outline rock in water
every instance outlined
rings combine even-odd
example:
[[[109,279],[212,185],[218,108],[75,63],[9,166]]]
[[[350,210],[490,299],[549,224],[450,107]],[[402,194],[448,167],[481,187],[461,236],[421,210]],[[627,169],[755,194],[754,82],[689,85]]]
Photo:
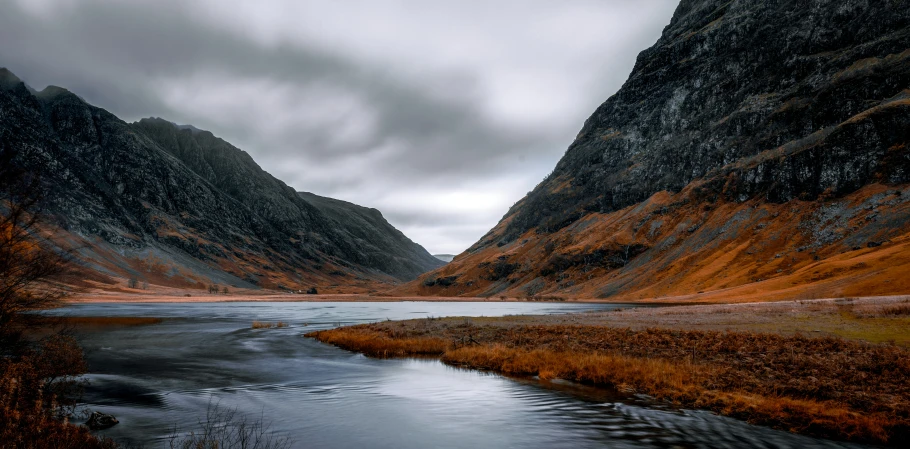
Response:
[[[100,430],[104,429],[109,428],[119,423],[117,419],[111,415],[106,414],[96,411],[91,414],[91,415],[85,424],[89,429],[94,430]]]

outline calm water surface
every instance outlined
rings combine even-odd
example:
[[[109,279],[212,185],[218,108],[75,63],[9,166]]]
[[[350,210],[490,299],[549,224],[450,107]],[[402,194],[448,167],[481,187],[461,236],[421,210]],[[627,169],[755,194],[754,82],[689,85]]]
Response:
[[[258,420],[261,415],[274,431],[292,438],[295,447],[358,448],[667,448],[769,447],[773,448],[860,447],[797,436],[750,425],[708,413],[670,410],[644,399],[621,397],[607,391],[564,383],[542,383],[533,379],[510,379],[495,375],[452,368],[431,360],[375,360],[301,337],[304,332],[349,324],[433,316],[498,316],[512,314],[552,314],[608,309],[617,306],[600,304],[480,303],[254,303],[136,304],[79,304],[52,312],[74,316],[140,316],[165,318],[162,324],[87,331],[78,336],[84,346],[91,371],[85,407],[116,415],[120,424],[100,434],[159,448],[175,426],[189,432],[213,400]],[[290,327],[281,329],[251,329],[252,320],[289,322]]]

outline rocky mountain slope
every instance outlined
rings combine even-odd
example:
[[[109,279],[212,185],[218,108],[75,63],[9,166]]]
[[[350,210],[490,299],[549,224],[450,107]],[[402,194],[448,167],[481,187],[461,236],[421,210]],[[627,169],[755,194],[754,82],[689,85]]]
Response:
[[[77,248],[84,267],[102,282],[110,282],[110,277],[134,278],[163,285],[198,286],[215,283],[246,287],[291,288],[339,285],[369,287],[377,282],[392,283],[408,279],[443,264],[387,223],[378,211],[298,192],[262,170],[249,155],[208,132],[154,118],[129,124],[62,88],[52,86],[36,93],[6,69],[0,69],[0,150],[17,152],[14,162],[42,174],[48,213],[60,246]]]
[[[380,211],[374,208],[368,208],[340,200],[320,196],[307,192],[298,192],[299,196],[337,224],[336,230],[346,242],[352,243],[365,255],[367,262],[381,264],[389,272],[398,273],[400,277],[412,279],[429,270],[442,265],[438,259],[430,254],[423,248],[409,239],[385,220]]]
[[[772,1],[683,0],[657,43],[640,54],[627,83],[592,114],[551,174],[508,212],[495,228],[451,263],[398,290],[407,294],[595,297],[617,299],[677,297],[711,300],[910,293],[910,148],[910,10],[903,1]]]

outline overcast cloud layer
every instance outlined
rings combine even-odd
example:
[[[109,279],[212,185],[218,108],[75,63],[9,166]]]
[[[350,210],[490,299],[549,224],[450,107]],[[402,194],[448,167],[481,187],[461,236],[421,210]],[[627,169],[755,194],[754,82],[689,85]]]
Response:
[[[619,88],[631,70],[638,53],[656,42],[679,0],[590,0],[310,1],[280,0],[255,2],[154,0],[121,2],[98,0],[0,0],[0,63],[35,88],[60,85],[130,122],[150,115],[206,129],[248,152],[265,170],[297,189],[377,208],[395,226],[433,253],[459,253],[477,240],[552,169],[592,111]]]

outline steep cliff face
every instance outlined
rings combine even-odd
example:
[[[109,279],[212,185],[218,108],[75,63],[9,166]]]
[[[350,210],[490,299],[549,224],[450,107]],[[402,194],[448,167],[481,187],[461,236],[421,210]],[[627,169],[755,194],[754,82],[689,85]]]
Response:
[[[910,182],[910,13],[903,1],[771,1],[683,0],[656,45],[641,53],[626,84],[594,112],[551,174],[508,212],[498,226],[448,266],[410,285],[406,290],[428,294],[549,294],[626,298],[692,294],[710,290],[753,287],[756,293],[812,285],[818,294],[841,294],[863,276],[887,281],[886,268],[866,259],[823,279],[800,271],[840,269],[847,252],[880,253],[901,244],[907,232],[906,183]],[[876,286],[878,292],[908,292],[909,283]],[[721,260],[722,264],[705,272],[701,264]],[[902,265],[910,256],[903,249],[897,252]],[[797,276],[780,285],[771,279]]]
[[[372,238],[376,245],[368,250],[345,231],[345,225],[302,198],[294,190],[262,170],[249,155],[207,132],[188,127],[179,127],[162,119],[146,119],[130,125],[62,88],[51,87],[36,93],[5,69],[0,74],[0,144],[3,150],[17,152],[15,163],[42,173],[49,215],[61,231],[61,245],[77,247],[86,266],[107,275],[133,277],[167,285],[198,285],[215,282],[235,285],[296,288],[310,285],[359,284],[365,288],[373,282],[393,282],[410,279],[426,270],[439,266],[423,248],[409,241],[387,223],[363,230],[362,238]]]

